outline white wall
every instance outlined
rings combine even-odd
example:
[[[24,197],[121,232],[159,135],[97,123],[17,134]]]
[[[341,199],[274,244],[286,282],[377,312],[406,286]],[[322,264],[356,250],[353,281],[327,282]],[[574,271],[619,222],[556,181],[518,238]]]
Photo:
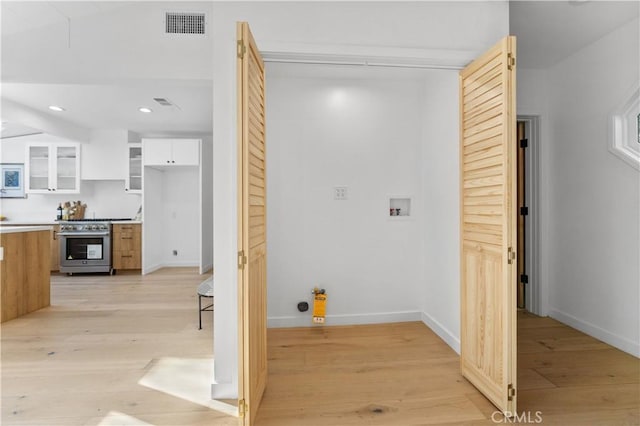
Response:
[[[163,267],[164,257],[163,230],[164,222],[164,201],[163,197],[164,193],[162,186],[163,181],[162,172],[150,167],[143,167],[144,190],[143,199],[143,203],[142,263],[142,273],[147,274]]]
[[[199,178],[199,167],[166,168],[161,170],[147,166],[144,169],[144,195],[143,224],[144,242],[143,273],[149,273],[161,267],[196,266],[200,265],[200,217],[201,213]],[[178,255],[172,254],[175,249]]]
[[[90,140],[88,144],[84,144],[81,156],[81,179],[86,180],[104,180],[115,179],[124,180],[128,173],[127,143],[129,142],[129,131],[125,129],[93,129],[90,133]]]
[[[459,138],[458,73],[453,71],[432,71],[426,77],[423,89],[424,96],[423,125],[422,178],[424,205],[424,217],[423,240],[424,248],[422,265],[425,278],[422,294],[423,305],[422,320],[456,351],[460,352],[460,304],[459,291],[460,287],[459,180]]]
[[[423,85],[419,80],[403,78],[402,74],[388,78],[371,79],[378,70],[359,69],[360,78],[322,78],[323,67],[291,64],[285,66],[307,73],[310,67],[318,70],[319,77],[290,78],[278,76],[277,69],[283,65],[267,66],[267,156],[268,314],[270,326],[311,326],[311,311],[300,313],[296,307],[299,301],[312,301],[311,291],[314,286],[325,288],[328,294],[327,325],[419,320],[421,310],[418,295],[422,280],[422,258],[420,228],[423,217],[420,186]],[[411,195],[411,216],[406,219],[389,217],[389,197]],[[348,200],[334,200],[334,186],[347,186]]]
[[[535,308],[534,313],[546,317],[549,313],[549,286],[550,244],[549,219],[552,215],[548,194],[552,184],[546,168],[552,160],[549,143],[551,139],[550,127],[548,69],[526,69],[518,68],[517,73],[517,116],[537,117],[539,124],[537,140],[530,142],[530,149],[528,153],[530,162],[535,148],[538,152],[539,169],[537,175],[538,197],[536,210],[531,202],[529,224],[535,221],[538,228],[536,234],[538,245],[538,264],[529,263],[529,290],[526,294],[527,299],[527,309]],[[536,292],[535,298],[530,292],[535,286]],[[527,253],[527,262],[532,253]],[[527,195],[531,197],[531,190]],[[533,215],[538,214],[538,219]],[[533,145],[537,143],[537,147]]]
[[[636,356],[640,354],[640,319],[638,309],[640,305],[639,246],[640,188],[638,172],[608,151],[608,120],[615,107],[627,98],[639,78],[638,20],[636,19],[555,65],[543,70],[518,70],[518,115],[537,115],[541,116],[540,147],[540,268],[541,314],[553,317]]]
[[[167,169],[161,173],[162,184],[162,201],[161,210],[154,212],[146,212],[145,216],[148,217],[153,214],[159,214],[162,218],[162,226],[151,231],[161,233],[162,261],[164,266],[199,266],[200,248],[200,203],[198,179],[199,167],[188,167],[179,169]],[[173,250],[177,250],[177,255],[172,254]]]
[[[212,135],[202,136],[201,151],[201,166],[200,170],[201,174],[200,182],[201,220],[200,263],[200,273],[207,272],[213,268],[213,156]]]
[[[346,47],[369,48],[369,54],[376,51],[388,53],[393,48],[439,49],[443,52],[464,52],[466,60],[470,60],[494,44],[508,32],[508,2],[414,2],[382,3],[372,2],[332,3],[214,2],[211,22],[214,54],[213,62],[214,94],[214,265],[216,280],[214,291],[216,303],[214,327],[215,357],[213,397],[237,397],[238,358],[237,329],[237,293],[236,140],[236,81],[235,22],[249,21],[258,46],[278,47],[284,53],[296,52],[317,51],[318,46],[324,46],[324,52],[344,53]]]
[[[81,192],[77,194],[58,194],[54,195],[46,194],[29,194],[27,199],[2,199],[2,214],[13,221],[51,221],[56,219],[58,205],[62,202],[80,200],[87,205],[86,218],[133,218],[141,204],[141,196],[134,194],[127,194],[124,190],[122,181],[84,181],[81,185]]]
[[[216,303],[214,314],[214,375],[212,389],[212,398],[238,398],[238,354],[237,267],[237,162],[236,151],[236,72],[235,15],[226,11],[227,5],[214,2],[212,22],[213,54],[213,92],[213,227],[214,275],[215,279],[214,296]]]
[[[637,19],[576,53],[548,70],[550,128],[549,153],[545,170],[549,177],[549,184],[546,188],[550,207],[548,246],[542,248],[549,251],[550,315],[635,355],[640,357],[640,284],[639,266],[640,252],[639,225],[640,181],[638,171],[608,151],[608,115],[622,102],[628,98],[639,79],[639,24]]]
[[[115,82],[131,79],[150,81],[178,79],[207,80],[211,78],[211,63],[209,55],[195,54],[211,48],[211,39],[207,37],[173,37],[163,33],[164,12],[169,11],[194,11],[207,13],[210,21],[212,5],[210,1],[149,2],[143,1],[122,2],[122,6],[102,8],[99,3],[86,5],[87,13],[77,19],[73,16],[69,33],[68,22],[63,15],[47,25],[46,12],[42,20],[28,22],[27,30],[3,35],[2,51],[3,59],[2,67],[3,81],[34,81],[81,84],[86,83],[95,84],[96,81]],[[13,14],[10,5],[2,10],[2,19],[11,27],[15,27],[21,16]],[[114,29],[112,17],[117,17],[118,26]],[[88,57],[95,59],[79,61],[75,59]],[[138,56],[144,51],[144,61]],[[95,56],[96,51],[100,52],[100,56]]]

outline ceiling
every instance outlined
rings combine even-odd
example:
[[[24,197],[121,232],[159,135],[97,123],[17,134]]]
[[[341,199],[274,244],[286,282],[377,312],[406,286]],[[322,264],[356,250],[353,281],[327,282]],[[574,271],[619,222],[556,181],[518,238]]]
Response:
[[[66,111],[62,113],[46,112],[78,126],[91,129],[98,128],[122,128],[148,136],[156,136],[164,134],[171,136],[182,134],[186,136],[202,133],[211,133],[212,113],[212,88],[211,81],[185,81],[156,80],[152,81],[132,82],[104,85],[66,84],[2,83],[2,96],[36,110],[46,109],[50,105],[59,105],[64,107]],[[162,106],[153,99],[160,97],[169,100],[174,106]],[[153,113],[142,113],[138,109],[143,106],[152,109]]]
[[[3,122],[0,128],[1,134],[3,139],[7,139],[12,138],[26,136],[37,135],[42,133],[40,130],[18,123]]]
[[[211,14],[211,2],[94,2],[82,1],[60,2],[4,1],[0,3],[2,23],[2,81],[0,86],[5,116],[14,117],[8,112],[15,103],[31,114],[32,123],[5,123],[1,136],[7,137],[16,124],[37,126],[42,117],[82,129],[126,129],[144,136],[188,136],[212,133],[212,40],[207,36],[164,34],[164,15],[166,11],[196,11]],[[174,106],[161,106],[153,98],[167,98]],[[54,112],[47,109],[50,104],[64,107],[65,112]],[[152,113],[140,113],[138,107],[151,107]]]
[[[554,65],[566,57],[601,38],[607,34],[638,17],[640,1],[591,1],[576,0],[572,1],[510,1],[510,33],[517,36],[518,67],[544,69]]]
[[[59,22],[67,22],[67,18],[74,20],[88,16],[102,13],[125,6],[126,2],[61,2],[63,1],[49,2],[9,1],[2,4],[2,34],[6,35],[29,31],[38,28],[47,26]]]
[[[23,105],[36,112],[84,128],[121,128],[151,136],[205,133],[212,132],[212,42],[209,36],[167,36],[162,30],[164,11],[202,11],[211,15],[213,2],[161,2],[17,1],[4,1],[0,1],[2,49],[2,98]],[[547,68],[638,16],[638,2],[584,1],[510,1],[510,29],[518,38],[519,67],[524,68]],[[293,72],[286,66],[273,64],[268,71],[286,76]],[[153,101],[154,97],[169,98],[178,107],[162,107]],[[66,108],[65,113],[55,113],[47,109],[52,103]],[[155,110],[151,115],[138,112],[139,106],[147,106]],[[389,74],[378,71],[376,75]]]

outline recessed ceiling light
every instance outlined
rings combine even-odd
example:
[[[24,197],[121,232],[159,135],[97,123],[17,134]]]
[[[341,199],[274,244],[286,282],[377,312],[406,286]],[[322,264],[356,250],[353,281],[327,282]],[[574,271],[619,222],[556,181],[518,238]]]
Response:
[[[50,105],[48,108],[51,110],[58,112],[64,112],[65,110],[64,108],[56,105]]]
[[[140,107],[139,110],[140,112],[147,113],[151,113],[152,111],[152,109],[145,107]]]

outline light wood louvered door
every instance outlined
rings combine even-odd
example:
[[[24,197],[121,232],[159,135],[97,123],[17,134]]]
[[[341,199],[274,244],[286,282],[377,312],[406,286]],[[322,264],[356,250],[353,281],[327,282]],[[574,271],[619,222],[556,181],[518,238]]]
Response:
[[[515,38],[510,36],[504,39],[460,72],[461,136],[461,373],[504,413],[514,413],[516,409],[516,285],[515,243],[517,237],[516,188]]]
[[[265,142],[265,75],[263,62],[247,23],[241,21],[237,24],[238,54],[238,215],[239,230],[238,234],[239,302],[239,402],[240,422],[243,426],[253,424],[266,386],[267,374],[266,313],[266,293],[267,289],[266,270],[266,169]]]

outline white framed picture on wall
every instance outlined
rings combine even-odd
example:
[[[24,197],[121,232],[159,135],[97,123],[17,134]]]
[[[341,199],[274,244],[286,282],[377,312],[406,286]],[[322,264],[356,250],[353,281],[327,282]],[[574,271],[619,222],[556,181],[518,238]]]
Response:
[[[0,190],[0,198],[25,198],[24,175],[24,163],[2,163],[0,166],[1,175]]]

